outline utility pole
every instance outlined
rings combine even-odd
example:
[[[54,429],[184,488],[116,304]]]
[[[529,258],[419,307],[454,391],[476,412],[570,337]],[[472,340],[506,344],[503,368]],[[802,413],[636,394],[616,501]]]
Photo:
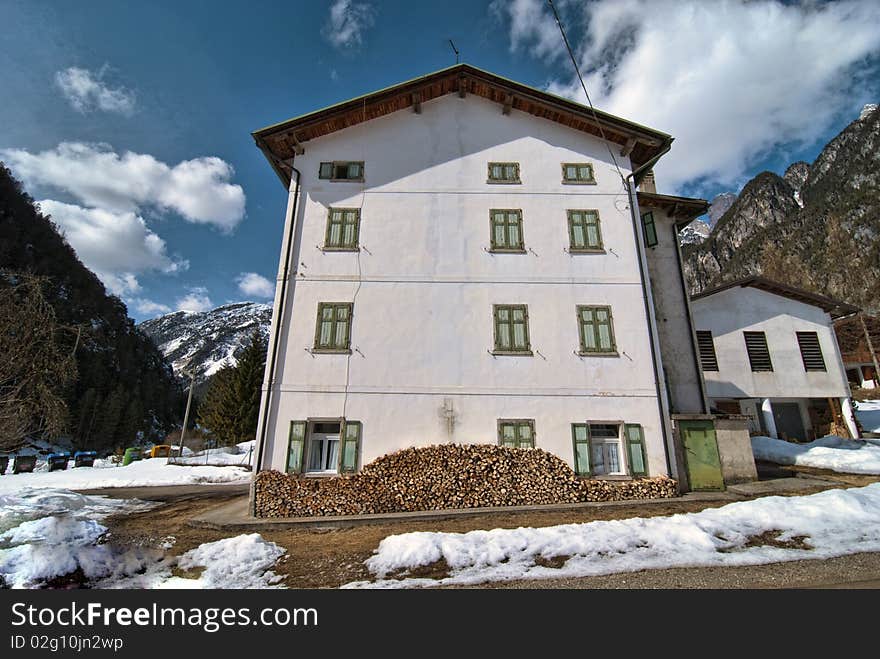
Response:
[[[858,315],[860,322],[866,341],[868,350],[869,350],[874,366],[874,379],[876,384],[880,386],[880,365],[878,365],[878,358],[871,340],[870,334],[864,319],[864,314],[860,311]]]
[[[184,441],[190,410],[193,392],[195,373],[194,369],[190,371],[191,380],[187,400],[183,424],[181,432],[179,453],[179,457],[182,458],[183,456]],[[171,457],[169,450],[169,462]]]

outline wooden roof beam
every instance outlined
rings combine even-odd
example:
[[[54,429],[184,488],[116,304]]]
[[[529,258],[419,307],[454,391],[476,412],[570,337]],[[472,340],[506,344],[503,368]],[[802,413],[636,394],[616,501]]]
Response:
[[[292,146],[291,147],[293,151],[296,155],[304,155],[304,148],[296,137],[295,133],[290,133],[288,138]]]
[[[466,82],[467,80],[465,76],[460,76],[458,79],[458,94],[460,98],[464,99],[467,93],[466,86]]]
[[[421,94],[417,92],[411,95],[413,111],[417,114],[421,114]]]
[[[505,97],[502,110],[502,115],[508,115],[510,114],[514,98],[512,93],[508,93]]]
[[[620,150],[620,155],[624,157],[629,156],[638,141],[634,138],[629,138]]]

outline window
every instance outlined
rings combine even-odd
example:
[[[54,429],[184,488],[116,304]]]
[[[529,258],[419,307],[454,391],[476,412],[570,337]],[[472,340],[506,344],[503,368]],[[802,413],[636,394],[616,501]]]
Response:
[[[491,251],[496,252],[511,252],[524,253],[522,225],[522,211],[515,209],[490,209]]]
[[[743,332],[752,372],[773,371],[769,350],[764,332],[747,331]]]
[[[603,247],[600,229],[598,211],[594,210],[567,210],[570,245],[570,252],[589,252],[602,251]]]
[[[317,421],[311,423],[311,429],[308,433],[308,443],[306,437],[310,422],[303,420],[291,421],[286,471],[292,474],[298,474],[304,471],[311,473],[348,473],[356,471],[359,457],[362,425],[359,421],[341,419],[337,421]]]
[[[701,366],[703,371],[719,371],[712,332],[707,330],[697,330],[696,334]]]
[[[321,302],[318,306],[317,322],[314,351],[323,352],[348,352],[350,348],[350,328],[352,312],[352,303],[325,303]]]
[[[647,476],[646,458],[644,442],[644,433],[641,425],[635,424],[625,424],[627,443],[629,470],[632,476]]]
[[[596,182],[594,178],[593,167],[591,163],[562,163],[563,183],[570,184],[595,184]]]
[[[658,240],[656,228],[652,211],[642,215],[643,228],[644,236],[644,240],[646,247],[653,247],[657,245],[659,241]]]
[[[580,341],[580,354],[616,354],[616,346],[614,337],[612,316],[610,306],[577,306]]]
[[[319,169],[319,179],[328,179],[332,181],[342,181],[347,180],[360,181],[364,181],[364,161],[334,161],[332,162],[321,162]]]
[[[806,372],[817,371],[825,372],[827,370],[818,337],[817,332],[796,332],[797,339],[799,346],[804,367]]]
[[[528,328],[528,314],[526,305],[493,305],[494,331],[495,354],[518,354],[531,355]]]
[[[511,162],[490,162],[488,165],[488,183],[521,183],[520,174],[519,163]]]
[[[329,208],[324,247],[325,250],[358,250],[359,237],[360,209],[352,208]]]
[[[534,419],[498,419],[498,431],[499,445],[506,447],[517,448],[534,448]]]

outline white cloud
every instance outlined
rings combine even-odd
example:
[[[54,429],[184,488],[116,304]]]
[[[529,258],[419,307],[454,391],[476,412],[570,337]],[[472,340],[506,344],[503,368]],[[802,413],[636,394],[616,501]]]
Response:
[[[166,314],[171,312],[171,308],[166,305],[159,303],[149,299],[141,298],[132,300],[132,303],[139,315],[154,317],[161,315]]]
[[[355,2],[351,0],[335,0],[331,6],[328,20],[322,32],[326,39],[336,48],[346,48],[359,46],[362,42],[364,32],[374,24],[374,9],[370,4]]]
[[[208,295],[208,290],[203,287],[195,287],[190,289],[188,294],[176,300],[176,310],[189,312],[193,313],[198,312],[202,312],[210,310],[215,306]]]
[[[657,167],[658,184],[669,192],[688,182],[701,181],[729,185],[740,179],[761,156],[778,147],[812,143],[825,135],[834,119],[842,113],[855,114],[865,99],[857,84],[869,57],[876,56],[880,43],[880,4],[870,1],[781,3],[775,0],[704,2],[694,0],[603,0],[582,4],[583,20],[565,22],[595,107],[672,134],[677,142]],[[513,47],[525,48],[552,61],[565,51],[560,35],[555,54],[548,36],[556,23],[538,0],[522,0],[509,4],[510,36]],[[583,101],[583,93],[573,73],[548,85],[551,92]]]
[[[512,52],[522,48],[527,48],[531,54],[537,57],[551,59],[562,56],[565,52],[559,29],[546,3],[539,0],[493,0],[489,7],[491,13],[498,18],[509,19],[510,48]]]
[[[107,66],[94,73],[87,69],[76,67],[70,67],[55,74],[55,82],[65,97],[74,109],[83,113],[97,109],[103,111],[129,115],[133,113],[135,105],[135,96],[133,92],[122,87],[110,88],[103,81]]]
[[[117,212],[96,208],[87,208],[52,200],[41,200],[39,204],[43,212],[50,215],[84,264],[96,274],[113,294],[122,295],[137,293],[140,289],[136,274],[153,271],[167,273],[178,272],[187,268],[189,262],[170,257],[167,252],[165,241],[148,228],[142,217],[127,211]]]
[[[38,153],[31,153],[23,149],[0,149],[0,155],[28,184],[40,184],[64,190],[85,204],[119,213],[137,211],[144,207],[153,207],[161,211],[174,211],[192,223],[212,225],[224,231],[231,231],[244,217],[245,195],[241,186],[228,183],[234,172],[230,164],[217,157],[205,157],[187,160],[171,166],[147,154],[140,154],[128,151],[118,154],[108,146],[78,142],[63,142],[55,148]]]
[[[265,298],[270,298],[274,297],[275,291],[275,286],[270,280],[256,273],[250,272],[242,274],[236,279],[240,291],[246,295]]]

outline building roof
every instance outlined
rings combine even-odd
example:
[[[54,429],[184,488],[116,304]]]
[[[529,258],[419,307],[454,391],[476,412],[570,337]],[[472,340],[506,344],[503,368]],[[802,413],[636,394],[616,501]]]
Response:
[[[663,210],[671,217],[681,219],[675,224],[688,224],[695,218],[707,213],[709,205],[708,201],[703,199],[683,197],[647,192],[637,191],[637,197],[639,208],[659,208]]]
[[[827,297],[765,278],[760,276],[751,276],[724,284],[691,296],[691,300],[698,300],[735,287],[752,287],[813,306],[819,307],[828,313],[834,318],[839,318],[859,311],[858,307]]]
[[[303,152],[307,141],[407,108],[419,112],[422,103],[454,92],[462,96],[471,94],[499,103],[503,114],[508,114],[512,108],[597,136],[603,132],[609,141],[619,145],[619,154],[630,157],[634,165],[640,165],[661,154],[673,140],[670,135],[612,115],[546,92],[502,77],[467,64],[458,64],[453,66],[269,126],[252,132],[254,139],[283,181],[289,183],[291,175],[291,158]]]

